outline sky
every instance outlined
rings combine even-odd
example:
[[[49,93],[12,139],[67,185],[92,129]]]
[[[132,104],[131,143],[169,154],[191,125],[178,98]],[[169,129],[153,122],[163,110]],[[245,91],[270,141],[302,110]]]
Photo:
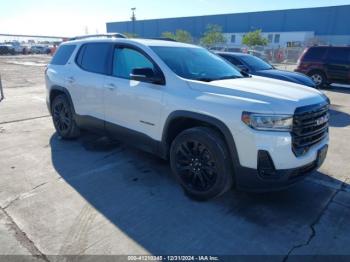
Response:
[[[286,9],[341,5],[350,4],[350,0],[177,0],[173,1],[161,0],[101,0],[97,1],[83,0],[12,0],[10,1],[2,1],[0,7],[0,33],[25,34],[59,36],[68,36],[82,35],[88,32],[89,34],[102,33],[106,32],[106,22],[123,21],[130,20],[131,12],[131,7],[136,7],[136,20],[189,16],[208,15],[212,14],[235,13]]]

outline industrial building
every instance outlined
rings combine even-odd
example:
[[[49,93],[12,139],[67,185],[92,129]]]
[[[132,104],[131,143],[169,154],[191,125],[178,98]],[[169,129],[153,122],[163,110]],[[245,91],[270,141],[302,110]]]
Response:
[[[268,39],[270,47],[275,48],[293,46],[304,46],[309,44],[316,43],[339,45],[350,45],[350,5],[344,5],[342,6],[335,6],[311,8],[269,11],[215,15],[160,19],[114,22],[107,23],[107,32],[134,33],[141,37],[159,37],[164,32],[174,32],[178,29],[189,31],[195,40],[199,40],[209,24],[216,24],[221,26],[227,40],[226,44],[233,47],[237,46],[241,46],[243,36],[248,32],[258,29],[262,30],[264,36]]]

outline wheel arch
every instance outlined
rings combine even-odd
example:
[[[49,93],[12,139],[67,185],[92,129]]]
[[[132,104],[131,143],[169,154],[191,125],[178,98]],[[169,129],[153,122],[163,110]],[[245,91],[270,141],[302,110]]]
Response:
[[[64,94],[67,98],[75,116],[75,110],[73,102],[71,96],[69,92],[65,87],[59,86],[53,86],[50,91],[49,98],[49,110],[51,114],[51,106],[54,99],[56,97],[59,95]]]
[[[164,158],[168,158],[169,150],[172,142],[179,133],[189,128],[200,126],[205,126],[213,128],[219,132],[228,148],[233,165],[234,170],[239,166],[239,160],[238,155],[235,144],[234,139],[228,127],[220,120],[212,116],[209,116],[204,114],[180,110],[182,111],[175,111],[170,114],[167,119],[164,126],[162,135],[163,153]]]

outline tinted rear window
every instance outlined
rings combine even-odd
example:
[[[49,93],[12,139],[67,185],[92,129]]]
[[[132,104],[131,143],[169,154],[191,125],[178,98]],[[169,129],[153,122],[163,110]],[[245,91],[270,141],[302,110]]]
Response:
[[[108,55],[110,51],[111,45],[107,43],[91,43],[83,45],[79,52],[77,59],[76,58],[76,63],[83,69],[90,72],[103,74],[107,74],[108,70]]]
[[[56,53],[51,62],[52,65],[65,65],[68,61],[69,59],[76,47],[76,45],[63,45],[59,47]]]
[[[319,60],[323,58],[325,53],[327,49],[325,48],[310,48],[306,53],[304,56],[304,59],[308,59]]]

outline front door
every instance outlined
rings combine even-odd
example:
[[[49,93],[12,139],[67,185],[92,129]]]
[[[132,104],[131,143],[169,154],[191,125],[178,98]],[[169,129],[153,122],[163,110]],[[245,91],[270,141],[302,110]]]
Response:
[[[155,140],[159,131],[159,122],[161,111],[163,107],[163,89],[166,86],[139,81],[131,80],[130,75],[133,69],[138,68],[151,68],[155,71],[158,68],[152,60],[140,50],[129,45],[127,46],[116,46],[113,53],[113,68],[111,76],[106,77],[105,87],[106,121],[106,127],[111,135],[121,136],[128,140],[130,134],[141,136],[141,139],[147,137]],[[135,138],[134,135],[131,139]]]

